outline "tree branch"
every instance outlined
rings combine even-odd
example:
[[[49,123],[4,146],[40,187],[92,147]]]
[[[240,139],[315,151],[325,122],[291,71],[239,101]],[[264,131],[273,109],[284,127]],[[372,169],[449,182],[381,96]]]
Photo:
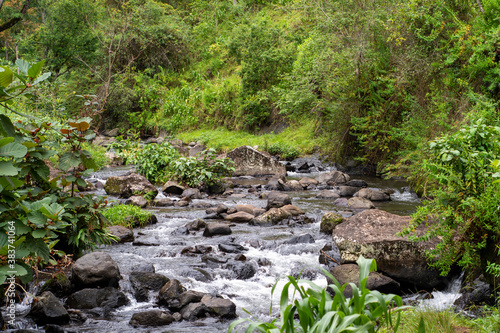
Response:
[[[22,14],[18,17],[15,17],[0,25],[0,32],[7,30],[11,28],[20,21],[22,20],[29,7],[31,0],[25,0],[24,4],[19,13]],[[0,10],[2,6],[4,1],[5,0],[0,0]]]

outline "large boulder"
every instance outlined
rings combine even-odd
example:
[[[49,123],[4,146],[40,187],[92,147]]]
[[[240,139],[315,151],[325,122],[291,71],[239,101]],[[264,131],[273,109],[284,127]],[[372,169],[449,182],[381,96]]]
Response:
[[[227,153],[227,157],[234,161],[235,167],[234,176],[249,175],[254,176],[267,175],[286,175],[286,169],[284,165],[274,159],[268,154],[257,150],[249,146],[241,146]]]
[[[366,288],[379,291],[386,294],[392,293],[395,294],[400,294],[401,292],[400,284],[394,280],[377,272],[370,272],[367,281]],[[347,264],[333,267],[330,272],[334,278],[338,281],[341,286],[347,283],[353,283],[359,287],[359,279],[360,269],[358,265],[354,264]],[[345,288],[343,293],[347,297],[352,297],[352,289],[350,285]],[[333,282],[328,278],[328,285]]]
[[[90,287],[108,287],[106,286],[118,287],[118,282],[121,278],[118,266],[108,253],[100,252],[93,252],[83,256],[76,261],[72,268],[72,277],[74,284],[81,288]]]
[[[119,196],[123,198],[128,198],[134,195],[138,195],[143,196],[151,192],[154,194],[153,197],[157,197],[158,191],[155,186],[148,181],[145,177],[136,173],[133,173],[128,175],[116,177],[117,176],[112,176],[107,179],[104,188],[108,195],[115,195]]]
[[[278,189],[282,191],[300,191],[304,190],[304,188],[299,181],[295,180],[293,180],[283,181],[282,179],[278,179]]]
[[[70,318],[68,313],[64,307],[57,298],[56,296],[49,291],[45,291],[34,300],[30,313],[31,316],[36,323],[40,325],[51,324],[65,324],[69,322]]]
[[[377,263],[378,271],[392,278],[408,287],[415,287],[419,289],[430,289],[442,286],[445,279],[439,275],[439,271],[428,268],[428,262],[425,252],[437,244],[438,240],[434,239],[424,242],[413,242],[406,238],[395,235],[407,226],[410,220],[410,216],[401,216],[375,209],[364,211],[347,219],[342,223],[336,226],[333,232],[333,239],[339,248],[342,264],[353,263],[362,255],[366,258],[374,258]],[[422,226],[416,229],[417,235],[423,235],[426,227]]]

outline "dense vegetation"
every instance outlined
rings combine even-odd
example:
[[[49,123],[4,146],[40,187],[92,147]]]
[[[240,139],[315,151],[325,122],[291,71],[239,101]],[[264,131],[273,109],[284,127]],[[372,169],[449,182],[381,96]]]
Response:
[[[381,174],[406,176],[428,201],[415,215],[414,225],[403,232],[410,234],[415,226],[428,222],[433,226],[425,237],[439,236],[444,241],[430,255],[444,274],[456,263],[470,271],[481,268],[488,278],[500,275],[500,260],[496,253],[500,242],[499,197],[500,159],[499,128],[500,68],[500,2],[496,0],[199,0],[41,0],[0,2],[0,25],[3,47],[0,57],[0,222],[5,234],[0,234],[0,257],[3,264],[9,261],[8,236],[12,220],[18,233],[16,263],[19,276],[31,276],[30,267],[56,263],[57,250],[75,254],[111,240],[103,228],[106,221],[102,213],[105,202],[77,195],[77,186],[84,186],[84,171],[107,163],[103,151],[88,145],[95,131],[118,128],[123,139],[112,147],[156,183],[173,177],[189,185],[211,185],[232,169],[229,164],[216,160],[211,150],[201,159],[180,158],[168,145],[148,145],[144,151],[135,139],[152,135],[202,142],[221,152],[242,144],[257,145],[285,159],[316,152],[340,163],[353,159],[370,164]],[[48,159],[65,172],[58,183],[49,180]]]

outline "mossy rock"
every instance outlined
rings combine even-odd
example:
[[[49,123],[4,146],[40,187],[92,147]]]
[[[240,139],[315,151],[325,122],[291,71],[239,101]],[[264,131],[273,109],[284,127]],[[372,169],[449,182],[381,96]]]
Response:
[[[69,295],[72,291],[71,283],[68,277],[64,273],[60,272],[53,277],[49,279],[45,283],[41,288],[38,294],[42,294],[43,292],[48,291],[52,292],[55,296],[60,297],[64,297]]]
[[[327,212],[322,216],[320,224],[320,230],[321,232],[331,234],[336,226],[344,221],[344,218],[339,214],[332,212]]]

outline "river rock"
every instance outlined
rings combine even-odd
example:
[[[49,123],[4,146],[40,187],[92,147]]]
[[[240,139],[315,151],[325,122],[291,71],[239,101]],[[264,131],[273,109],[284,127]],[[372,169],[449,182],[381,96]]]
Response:
[[[217,235],[228,235],[232,233],[231,229],[228,224],[220,223],[208,223],[205,228],[204,231],[203,236],[208,237],[214,236]]]
[[[254,215],[251,214],[243,211],[240,211],[235,213],[227,215],[224,219],[231,222],[248,222],[254,218]]]
[[[176,181],[172,181],[172,180],[165,183],[162,188],[162,192],[167,195],[170,194],[181,195],[184,191],[186,188]]]
[[[117,243],[122,243],[134,241],[134,234],[133,230],[132,230],[120,225],[115,225],[107,228],[107,231],[111,234],[117,237],[118,239]]]
[[[301,191],[304,189],[302,185],[296,180],[283,181],[282,179],[278,179],[278,189],[282,191]]]
[[[123,157],[119,156],[112,152],[107,152],[105,153],[106,159],[107,157],[110,162],[109,165],[112,166],[120,166],[125,164]]]
[[[163,286],[160,290],[158,300],[158,304],[163,305],[174,311],[180,310],[180,297],[182,293],[186,290],[178,280],[172,279]]]
[[[185,227],[190,231],[198,231],[206,227],[206,222],[200,219],[197,219],[186,224]]]
[[[200,302],[202,298],[207,294],[205,293],[192,290],[189,290],[182,293],[179,298],[181,308],[191,303],[196,303]]]
[[[289,239],[284,241],[283,244],[292,244],[290,245],[298,244],[315,243],[315,241],[313,237],[309,234],[305,234],[303,235],[295,236]]]
[[[331,186],[337,185],[339,184],[343,184],[349,181],[350,179],[349,175],[346,174],[340,171],[331,171],[333,172],[324,173],[320,174],[316,179],[319,183],[327,184]]]
[[[174,205],[174,201],[172,199],[168,198],[162,198],[160,199],[155,199],[152,204],[152,206],[157,207],[165,207],[172,206]]]
[[[283,220],[296,216],[302,215],[305,213],[301,209],[293,205],[286,205],[280,208],[272,208],[263,214],[257,217],[252,221],[254,224],[263,226],[268,225],[274,225],[279,223]]]
[[[136,195],[132,196],[126,200],[125,204],[130,205],[138,206],[139,207],[144,208],[147,206],[148,202],[144,197]]]
[[[227,153],[227,157],[234,161],[235,167],[234,176],[248,175],[252,176],[273,175],[286,175],[286,169],[284,165],[274,159],[268,154],[264,152],[261,152],[249,146],[241,146]]]
[[[151,310],[138,313],[134,313],[134,314],[129,322],[129,324],[135,327],[140,326],[152,326],[154,327],[168,325],[174,321],[174,317],[168,312],[155,309]]]
[[[112,287],[107,287],[98,289],[92,288],[87,288],[76,292],[70,295],[66,301],[66,306],[73,309],[87,309],[102,308],[106,314],[113,309],[129,304],[129,301],[125,294],[117,289]]]
[[[154,291],[159,291],[170,279],[158,273],[146,272],[131,272],[129,279],[131,284],[134,291],[134,296],[138,302],[145,302],[149,300],[149,290]]]
[[[319,183],[318,181],[312,178],[308,177],[303,177],[305,178],[300,179],[299,183],[301,184],[303,188],[306,188],[311,185],[318,185]]]
[[[261,208],[251,205],[236,205],[234,208],[239,212],[245,212],[253,215],[254,217],[262,214],[266,211],[265,210]]]
[[[231,261],[226,265],[226,269],[228,269],[234,272],[234,278],[238,279],[239,280],[246,280],[252,278],[257,273],[257,269],[253,263],[249,262]]]
[[[382,293],[389,294],[389,293],[396,294],[400,294],[401,292],[400,284],[394,280],[377,272],[370,272],[367,281],[366,288],[372,290],[376,290]],[[334,267],[329,271],[332,275],[339,283],[341,285],[348,283],[353,283],[359,287],[359,279],[360,269],[357,264],[347,264]],[[352,290],[351,286],[347,286],[344,290],[343,294],[347,297],[352,298]],[[332,284],[334,282],[327,277],[328,284]]]
[[[236,305],[231,301],[227,299],[212,296],[212,295],[207,294],[202,298],[201,302],[208,308],[210,313],[224,319],[231,319],[236,317]]]
[[[458,299],[455,300],[454,305],[460,310],[468,310],[472,307],[481,305],[482,304],[494,305],[492,294],[490,290],[490,286],[487,282],[480,278],[476,278],[473,282],[469,284],[463,289],[461,294]]]
[[[202,197],[200,190],[196,188],[187,188],[182,192],[181,197],[186,197],[192,199],[201,199]]]
[[[46,281],[40,289],[39,294],[41,294],[46,291],[50,291],[57,297],[66,297],[72,292],[72,288],[71,283],[67,275],[60,271],[51,278]]]
[[[321,219],[320,226],[320,232],[331,234],[335,227],[337,225],[343,222],[344,222],[344,218],[340,215],[337,213],[331,212],[328,212],[324,213]]]
[[[143,196],[151,192],[155,198],[158,193],[158,191],[155,186],[148,181],[145,177],[136,173],[131,174],[126,176],[115,177],[117,176],[112,176],[107,179],[104,188],[108,195],[117,195],[123,198],[128,198],[134,195],[138,195]]]
[[[430,269],[425,251],[435,247],[438,241],[436,238],[426,242],[413,242],[404,237],[395,235],[407,226],[410,220],[410,216],[401,216],[375,209],[364,211],[347,219],[342,223],[336,226],[333,232],[333,238],[341,253],[341,263],[355,263],[361,254],[366,258],[372,258],[376,260],[379,272],[407,285],[414,286],[418,289],[430,289],[440,286],[445,279],[439,275],[439,271]],[[422,235],[426,228],[422,226],[417,229],[417,235]]]
[[[57,297],[49,291],[45,291],[35,299],[30,310],[30,314],[33,319],[38,325],[55,324],[65,324],[69,322],[70,318],[68,313]]]
[[[224,243],[222,244],[218,244],[218,247],[220,251],[227,253],[240,253],[244,251],[247,251],[248,249],[239,244],[235,243]]]
[[[76,261],[72,268],[72,277],[74,284],[82,288],[89,287],[108,287],[106,286],[118,287],[118,282],[121,278],[118,266],[108,253],[100,252],[93,252],[83,256]]]
[[[326,199],[337,199],[341,196],[339,194],[329,190],[327,190],[326,189],[321,191],[316,195],[317,198]]]
[[[200,268],[194,268],[190,269],[186,269],[180,272],[180,276],[191,278],[198,281],[205,282],[213,281],[213,278],[211,274],[207,271]]]
[[[338,188],[338,192],[341,197],[345,197],[352,196],[358,192],[359,190],[359,188],[358,187],[348,186],[339,186]]]
[[[133,241],[132,245],[135,246],[159,246],[160,244],[159,240],[155,237],[157,236],[140,236]]]
[[[349,208],[358,210],[365,209],[371,209],[375,208],[374,204],[369,200],[364,198],[357,197],[353,197],[353,198],[348,199],[347,203]]]
[[[208,312],[208,308],[203,304],[201,302],[197,302],[195,303],[190,303],[183,307],[180,312],[182,316],[183,319],[189,321],[194,321],[200,318],[201,318],[205,317]]]
[[[286,194],[277,191],[273,191],[268,194],[267,199],[267,203],[266,210],[268,210],[272,208],[278,208],[291,204],[291,198]]]
[[[205,146],[201,144],[195,144],[195,145],[189,148],[189,150],[188,155],[192,157],[196,156],[196,155],[205,150],[206,150],[206,146]]]
[[[346,198],[338,198],[340,199],[336,199],[333,203],[334,205],[342,207],[348,207],[348,199]]]
[[[379,190],[376,190],[368,188],[364,188],[360,190],[353,196],[358,197],[365,198],[372,201],[387,201],[391,200],[389,195]]]
[[[345,186],[358,187],[366,187],[369,185],[363,180],[359,180],[355,179],[357,180],[351,180],[345,183]]]

